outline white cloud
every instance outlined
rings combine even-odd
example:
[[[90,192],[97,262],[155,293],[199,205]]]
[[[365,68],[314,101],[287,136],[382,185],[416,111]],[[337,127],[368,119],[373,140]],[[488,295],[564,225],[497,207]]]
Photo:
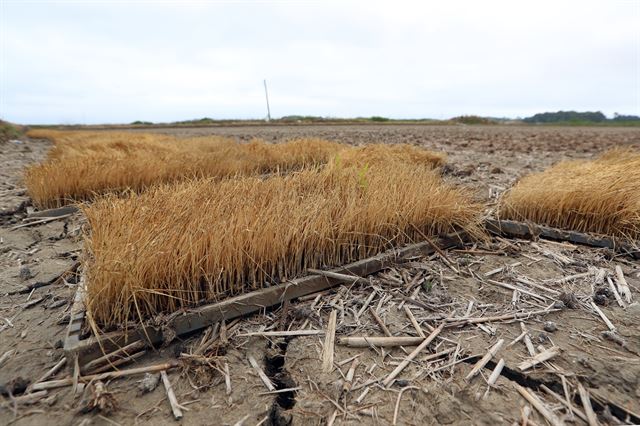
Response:
[[[169,2],[105,3],[4,1],[0,18],[2,87],[0,95],[1,117],[20,122],[127,122],[139,119],[157,121],[203,117],[264,117],[262,78],[268,78],[273,115],[304,114],[339,116],[445,117],[462,114],[519,116],[543,110],[570,109],[595,109],[640,114],[640,2],[631,1],[558,1],[350,2]]]

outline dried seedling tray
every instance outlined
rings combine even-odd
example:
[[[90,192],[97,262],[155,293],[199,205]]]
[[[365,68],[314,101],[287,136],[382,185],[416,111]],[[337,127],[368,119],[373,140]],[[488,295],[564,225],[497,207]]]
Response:
[[[325,290],[343,283],[345,279],[316,274],[312,274],[304,277],[209,304],[169,315],[162,326],[146,324],[127,331],[110,332],[97,336],[82,338],[82,332],[86,321],[85,297],[86,282],[84,277],[80,280],[72,308],[70,320],[63,348],[70,360],[77,356],[85,362],[139,340],[144,342],[148,346],[154,346],[166,341],[165,336],[181,336],[204,328],[222,320],[226,321],[253,313],[304,296]],[[460,246],[464,243],[466,235],[458,234],[439,238],[433,242],[423,242],[387,251],[370,258],[365,259],[333,269],[331,273],[352,276],[354,280],[373,274],[395,263],[404,259],[427,254],[432,254],[443,249]]]

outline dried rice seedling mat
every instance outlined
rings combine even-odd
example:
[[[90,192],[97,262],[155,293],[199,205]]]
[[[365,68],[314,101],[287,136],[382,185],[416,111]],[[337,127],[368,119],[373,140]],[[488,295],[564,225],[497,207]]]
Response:
[[[59,207],[73,201],[90,200],[103,193],[120,193],[133,190],[138,192],[152,185],[180,181],[193,178],[212,177],[218,178],[254,175],[292,170],[325,163],[339,151],[345,148],[343,144],[316,139],[303,139],[274,144],[255,139],[248,143],[239,143],[232,139],[217,136],[182,138],[162,134],[103,131],[97,132],[79,131],[31,130],[28,135],[33,138],[45,138],[53,140],[55,144],[44,162],[28,167],[25,172],[25,181],[29,194],[37,206],[47,208]]]
[[[139,192],[153,185],[187,180],[195,178],[226,178],[242,176],[257,176],[276,172],[280,173],[326,163],[339,153],[342,160],[346,165],[361,164],[372,164],[396,159],[432,167],[442,166],[445,161],[445,155],[403,144],[382,147],[374,145],[357,148],[319,139],[297,139],[275,144],[256,139],[246,143],[239,143],[232,139],[216,136],[182,138],[163,134],[105,131],[64,131],[39,129],[28,132],[29,137],[51,139],[55,144],[44,162],[26,168],[24,179],[29,193],[36,205],[42,208],[59,207],[74,201],[92,200],[102,194],[132,191]]]
[[[151,189],[140,195],[133,194],[126,198],[108,197],[83,207],[89,226],[85,240],[87,285],[87,310],[94,321],[106,328],[124,326],[128,322],[174,312],[299,277],[309,268],[338,266],[372,256],[384,250],[460,230],[480,237],[482,208],[466,190],[445,183],[435,170],[395,161],[370,167],[342,166],[337,161],[322,168],[305,170],[286,175],[266,178],[245,178],[220,181],[200,180]]]
[[[79,283],[64,344],[64,349],[69,359],[78,356],[82,364],[91,366],[110,365],[136,358],[136,354],[144,351],[146,347],[161,344],[169,337],[181,336],[207,327],[217,322],[229,320],[247,315],[308,295],[319,292],[344,283],[345,279],[340,277],[348,277],[353,281],[371,275],[407,258],[432,254],[439,250],[463,246],[465,237],[463,233],[436,239],[432,242],[423,242],[392,250],[322,273],[310,275],[274,286],[247,293],[218,302],[201,306],[171,315],[166,318],[163,325],[143,324],[124,332],[111,332],[82,338],[83,329],[87,328],[85,280],[84,276]],[[123,353],[133,355],[122,358]]]
[[[243,315],[326,287],[350,279],[339,275],[351,272],[357,277],[378,271],[387,260],[376,260],[379,252],[427,240],[416,247],[429,246],[430,237],[455,233],[476,238],[482,238],[482,207],[468,191],[444,182],[434,166],[434,154],[414,147],[374,145],[340,151],[328,164],[290,173],[259,177],[241,177],[226,180],[202,179],[151,188],[141,194],[111,195],[81,206],[89,224],[85,238],[85,303],[86,319],[97,339],[94,343],[105,342],[122,334],[116,330],[124,330],[126,334],[151,318],[165,318],[169,327],[162,330],[143,327],[135,336],[154,343],[176,334],[196,330],[220,319]],[[328,273],[316,269],[346,264],[352,266]],[[67,347],[70,351],[80,343],[71,333]],[[310,271],[319,272],[321,277],[299,278]],[[357,266],[363,258],[376,267]],[[393,250],[382,259],[397,256]]]
[[[640,239],[640,153],[632,150],[617,149],[608,152],[593,160],[582,160],[564,161],[540,173],[532,174],[523,178],[501,198],[498,213],[500,219],[532,222],[541,225],[579,232],[585,232],[633,241]]]

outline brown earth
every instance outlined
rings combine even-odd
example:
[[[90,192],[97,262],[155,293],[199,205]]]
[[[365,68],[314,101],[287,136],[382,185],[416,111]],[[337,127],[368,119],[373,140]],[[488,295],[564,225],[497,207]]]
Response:
[[[0,424],[214,424],[326,424],[333,417],[336,424],[391,424],[398,406],[397,424],[505,424],[520,421],[522,408],[529,405],[514,388],[516,382],[543,400],[560,419],[570,420],[562,405],[541,390],[543,384],[563,395],[562,380],[566,383],[573,407],[583,408],[576,389],[579,382],[589,391],[600,423],[639,422],[627,413],[640,413],[640,270],[638,263],[605,250],[544,241],[533,242],[495,238],[466,251],[447,251],[448,264],[437,256],[417,259],[370,277],[370,284],[339,287],[317,299],[294,302],[284,316],[281,307],[228,325],[228,343],[219,338],[207,353],[209,362],[221,370],[228,364],[232,392],[227,396],[223,375],[215,368],[191,365],[168,373],[178,400],[185,408],[182,421],[174,421],[162,384],[145,395],[138,388],[139,375],[105,383],[118,405],[114,411],[81,413],[91,395],[88,390],[74,395],[71,387],[54,389],[33,405],[18,404],[9,396],[1,397]],[[14,229],[32,209],[19,177],[24,166],[43,159],[50,145],[46,141],[29,140],[0,144],[0,357],[8,353],[0,368],[0,391],[8,392],[19,377],[34,382],[65,355],[61,347],[76,286],[73,279],[35,289],[32,293],[10,294],[36,282],[48,282],[73,265],[81,252],[80,228],[84,222],[80,214],[41,225]],[[590,158],[616,145],[640,147],[639,128],[468,126],[301,126],[162,129],[179,135],[222,134],[244,140],[259,137],[277,142],[288,138],[311,136],[357,144],[406,142],[449,154],[448,179],[475,189],[480,199],[493,201],[519,177],[568,158]],[[515,299],[512,291],[491,283],[489,279],[515,285],[520,278],[575,298],[575,309],[564,309],[524,320],[535,347],[560,347],[560,353],[542,365],[522,373],[516,365],[529,357],[522,340],[510,344],[522,334],[519,322],[493,322],[483,325],[446,328],[430,349],[419,355],[388,389],[374,383],[360,403],[356,402],[367,379],[385,377],[406,355],[401,348],[351,348],[335,344],[336,368],[330,374],[322,371],[323,336],[283,338],[243,337],[238,334],[280,327],[283,322],[291,331],[306,328],[324,331],[330,311],[338,310],[337,336],[356,335],[379,336],[383,334],[368,312],[358,313],[373,290],[371,304],[393,335],[417,335],[404,313],[402,296],[412,296],[423,306],[408,305],[427,335],[430,317],[452,313],[476,317],[542,309],[561,297],[556,293],[534,290],[538,297],[520,293]],[[605,268],[612,276],[616,265],[622,268],[635,303],[622,309],[588,269]],[[148,353],[124,368],[159,364],[199,346],[201,333]],[[506,340],[501,351],[474,380],[463,380],[474,364],[499,339]],[[624,341],[623,347],[601,335],[608,327],[589,306],[594,294],[602,294],[600,307]],[[246,359],[251,353],[279,389],[297,388],[289,392],[271,395]],[[500,357],[505,360],[505,370],[484,399],[486,380]],[[351,392],[342,391],[352,357],[359,356]],[[424,361],[425,355],[445,349],[456,349],[442,359]],[[531,409],[530,424],[546,424],[536,409]],[[68,364],[55,378],[67,377],[73,371]],[[487,278],[484,274],[500,266],[506,269]],[[556,331],[545,331],[545,321],[553,321]],[[576,274],[584,275],[563,283],[558,280]]]

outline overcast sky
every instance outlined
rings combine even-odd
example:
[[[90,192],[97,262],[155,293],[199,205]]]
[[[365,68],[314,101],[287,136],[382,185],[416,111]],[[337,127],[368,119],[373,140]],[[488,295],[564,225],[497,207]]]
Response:
[[[348,117],[380,115],[397,118],[445,118],[465,114],[517,117],[544,111],[567,109],[640,114],[640,0],[578,1],[361,1],[172,2],[164,1],[46,1],[0,0],[1,74],[0,117],[18,123],[79,123],[130,122],[135,120],[170,121],[204,117],[223,118],[264,118],[266,114],[262,81],[267,79],[273,117],[295,114]]]

